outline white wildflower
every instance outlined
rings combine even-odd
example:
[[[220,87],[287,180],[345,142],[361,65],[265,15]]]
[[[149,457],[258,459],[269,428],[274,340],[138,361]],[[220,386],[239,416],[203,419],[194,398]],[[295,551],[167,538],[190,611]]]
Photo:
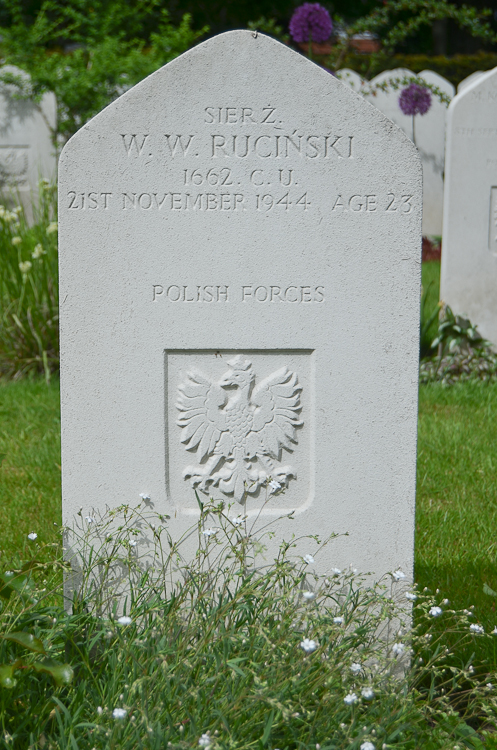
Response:
[[[21,261],[19,264],[19,268],[22,274],[26,274],[30,271],[32,267],[32,263],[29,261]]]
[[[491,683],[487,683],[486,686],[489,690],[493,689],[493,684]]]
[[[245,522],[246,518],[247,517],[240,515],[237,516],[230,519],[232,524],[235,526],[239,526]]]
[[[37,259],[46,254],[46,253],[41,244],[38,243],[35,247],[32,254],[32,258],[36,260]]]
[[[317,649],[318,647],[318,643],[314,640],[306,638],[304,638],[304,640],[300,643],[300,647],[306,652],[304,653],[311,653]]]
[[[409,592],[407,592],[406,591],[405,596],[409,601],[414,601],[417,599],[417,595],[413,593]]]
[[[128,616],[122,616],[118,618],[117,623],[121,625],[128,625],[132,623],[132,618],[131,618]]]
[[[429,610],[429,614],[433,617],[437,617],[440,616],[443,612],[443,610],[438,606],[434,606]]]
[[[315,561],[313,556],[310,554],[306,554],[303,558],[304,562],[308,564],[314,564]]]
[[[348,705],[352,705],[358,701],[358,698],[356,694],[352,692],[352,693],[347,694],[344,699],[344,702]]]
[[[307,601],[311,601],[315,599],[316,597],[315,593],[311,591],[304,591],[302,595],[305,600]]]
[[[120,720],[125,718],[127,714],[127,710],[122,708],[116,708],[113,710],[113,714],[112,714],[114,719],[118,719]]]
[[[337,616],[333,618],[333,622],[340,625],[344,623],[344,617],[340,616]]]
[[[95,520],[94,518],[90,516],[86,516],[85,519],[89,525],[95,522]]]
[[[496,626],[492,632],[492,634],[497,634],[497,628]]]
[[[209,536],[214,535],[218,532],[217,531],[216,529],[208,528],[210,529],[206,529],[201,532],[205,537],[211,537]]]
[[[392,575],[395,581],[397,581],[404,580],[406,577],[406,575],[402,570],[398,569]]]
[[[37,533],[33,532],[32,532],[27,535],[29,539],[33,541],[37,539]]]
[[[198,744],[200,747],[209,748],[211,745],[212,740],[211,739],[209,735],[209,733],[205,733],[198,739]]]
[[[140,498],[146,502],[151,500],[151,498],[150,494],[146,493],[140,493]]]
[[[18,246],[18,245],[22,244],[22,238],[19,236],[14,236],[11,241],[14,246]]]
[[[358,674],[362,669],[362,665],[359,663],[355,662],[351,664],[350,669],[354,674]]]
[[[270,490],[271,494],[282,488],[281,487],[282,485],[278,482],[274,480],[271,480],[268,485]]]
[[[98,715],[102,715],[103,711],[102,707],[100,706],[98,706],[97,709],[97,713]]]
[[[361,690],[361,694],[363,698],[367,700],[371,700],[374,696],[374,692],[372,688],[370,687],[366,687]]]
[[[484,633],[484,629],[483,626],[476,624],[471,624],[469,629],[472,632],[480,634]]]
[[[372,743],[368,741],[366,741],[360,745],[360,750],[375,750],[375,745]]]
[[[46,230],[46,234],[49,235],[53,233],[58,231],[58,227],[57,222],[51,222],[48,226]]]
[[[341,569],[335,567],[331,569],[331,572],[334,577],[337,577],[341,575],[342,573]]]
[[[403,653],[405,649],[405,645],[402,643],[394,643],[392,647],[392,651],[395,656],[399,656]]]
[[[129,543],[131,547],[135,547],[137,545],[137,541],[133,539],[129,541]]]

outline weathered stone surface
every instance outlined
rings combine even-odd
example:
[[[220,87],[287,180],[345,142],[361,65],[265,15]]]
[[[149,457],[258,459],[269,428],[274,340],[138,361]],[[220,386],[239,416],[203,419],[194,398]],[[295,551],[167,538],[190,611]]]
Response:
[[[56,129],[56,102],[54,94],[45,94],[39,103],[29,100],[19,98],[18,89],[14,84],[0,83],[0,190],[18,192],[25,205],[29,205],[31,192],[37,190],[40,178],[53,180],[55,176],[56,161],[54,148],[51,138],[50,128]],[[28,74],[13,66],[2,66],[0,73],[7,73],[29,80]]]
[[[64,148],[59,168],[63,520],[70,525],[78,511],[136,501],[140,493],[149,493],[157,511],[171,515],[170,532],[176,540],[199,516],[193,486],[233,505],[232,512],[274,521],[276,533],[267,554],[275,554],[282,537],[349,532],[325,549],[319,569],[349,565],[378,574],[401,567],[410,575],[413,561],[421,228],[421,166],[414,146],[379,110],[303,57],[264,35],[236,30],[201,44],[133,88],[81,129]],[[288,487],[261,509],[269,490],[261,484],[269,476]],[[301,554],[311,551],[310,541],[296,547]],[[294,509],[296,521],[277,520]]]
[[[455,97],[449,108],[447,130],[446,179],[441,276],[441,298],[449,304],[455,312],[467,314],[479,327],[481,333],[491,341],[497,344],[497,301],[495,293],[497,276],[497,67],[474,80]]]

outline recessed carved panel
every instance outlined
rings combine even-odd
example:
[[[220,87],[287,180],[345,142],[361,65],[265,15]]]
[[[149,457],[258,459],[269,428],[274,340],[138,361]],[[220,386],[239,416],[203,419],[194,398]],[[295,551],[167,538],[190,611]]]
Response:
[[[212,351],[166,352],[168,490],[176,504],[183,508],[194,507],[196,490],[209,496],[249,506],[253,499],[259,508],[268,495],[268,480],[274,480],[285,490],[269,503],[280,512],[288,502],[295,508],[308,503],[311,488],[312,384],[312,351],[283,350],[278,352],[244,351]]]

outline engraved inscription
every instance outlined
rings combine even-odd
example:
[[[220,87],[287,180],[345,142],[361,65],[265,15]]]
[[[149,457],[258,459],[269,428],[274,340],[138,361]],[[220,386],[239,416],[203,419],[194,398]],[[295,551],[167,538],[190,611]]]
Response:
[[[251,212],[264,217],[280,217],[314,211],[315,197],[307,188],[302,172],[303,163],[324,160],[345,166],[361,154],[361,145],[353,134],[334,131],[333,126],[323,132],[313,130],[303,131],[283,121],[278,110],[268,102],[267,106],[209,106],[198,112],[201,128],[196,134],[189,132],[150,133],[140,132],[119,133],[120,149],[127,163],[140,165],[145,168],[156,160],[164,169],[164,180],[156,180],[155,184],[124,184],[120,193],[73,190],[66,195],[69,210],[115,209],[126,212],[203,213],[237,214]],[[361,192],[345,194],[339,183],[329,195],[329,211],[338,219],[349,212],[367,215],[382,212],[398,217],[413,213],[413,195],[397,195],[392,191],[379,194]],[[495,135],[497,129],[460,129],[467,135]],[[206,163],[201,167],[200,157]]]
[[[492,252],[497,254],[497,187],[491,187],[490,196],[490,209],[489,232],[489,247]]]
[[[315,303],[322,304],[325,300],[325,289],[323,285],[243,285],[237,289],[226,285],[208,285],[152,284],[152,302],[161,299],[174,303],[214,303],[241,302],[247,304],[281,303],[304,304]]]
[[[187,465],[183,472],[184,479],[189,479],[193,487],[208,493],[211,485],[218,487],[225,494],[242,503],[248,494],[255,494],[269,477],[285,485],[297,475],[291,464],[283,465],[283,450],[291,452],[297,443],[297,428],[302,427],[299,384],[297,374],[283,366],[257,384],[251,361],[238,355],[227,363],[229,368],[219,380],[214,380],[199,370],[191,370],[180,385],[177,406],[180,413],[177,424],[181,429],[180,439],[186,450],[196,454],[198,465]]]
[[[4,185],[15,186],[23,184],[27,181],[29,146],[0,146],[0,184]]]
[[[477,128],[455,127],[455,134],[465,137],[497,137],[497,128]]]

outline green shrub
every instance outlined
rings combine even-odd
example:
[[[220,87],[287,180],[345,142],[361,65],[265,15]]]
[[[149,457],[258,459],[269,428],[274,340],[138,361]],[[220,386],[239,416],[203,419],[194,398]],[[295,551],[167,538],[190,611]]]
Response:
[[[168,536],[167,518],[154,515],[144,505],[81,518],[79,588],[73,599],[71,615],[62,609],[60,583],[52,590],[53,574],[58,582],[61,567],[36,564],[12,571],[21,583],[3,598],[0,629],[0,711],[4,741],[9,748],[45,747],[85,750],[95,747],[154,750],[205,747],[234,750],[252,748],[347,750],[389,748],[441,750],[456,745],[481,750],[495,725],[496,700],[487,674],[477,676],[470,663],[457,665],[445,642],[449,633],[465,642],[492,638],[465,612],[457,612],[440,598],[407,589],[398,570],[376,585],[352,569],[332,571],[329,579],[317,572],[323,544],[315,537],[282,543],[273,562],[260,557],[272,528],[254,528],[257,523],[211,502],[202,506],[198,524],[198,551],[189,564],[182,561],[182,547]],[[124,614],[111,603],[124,580]],[[36,668],[47,653],[53,673]],[[415,600],[415,627],[410,629],[410,605]],[[73,541],[73,531],[65,530],[66,549]],[[1,676],[10,667],[7,683]],[[26,669],[13,667],[21,660]]]
[[[44,373],[47,380],[59,365],[58,301],[57,244],[57,224],[55,187],[43,181],[40,185],[38,202],[34,207],[34,223],[29,224],[21,204],[13,209],[0,205],[0,301],[1,307],[0,330],[0,374],[18,376],[31,372]]]
[[[419,55],[405,55],[397,54],[387,59],[380,60],[372,65],[369,56],[357,54],[347,54],[342,63],[342,67],[350,68],[370,78],[385,70],[391,70],[399,67],[410,69],[416,74],[426,70],[431,70],[445,77],[456,87],[461,81],[472,73],[478,71],[485,71],[497,67],[497,54],[489,52],[481,52],[471,55],[456,55],[452,57]]]
[[[140,0],[131,6],[124,0],[74,0],[70,4],[53,0],[45,0],[35,17],[27,20],[23,10],[22,0],[3,0],[10,15],[10,24],[0,28],[0,45],[3,62],[17,66],[31,75],[30,81],[4,73],[1,77],[5,82],[18,85],[18,97],[39,101],[47,90],[55,93],[57,100],[57,123],[53,138],[56,145],[66,140],[89,120],[126,90],[191,47],[208,29],[192,30],[190,16],[185,15],[178,26],[173,25],[166,9],[158,10],[159,0]],[[60,46],[71,42],[72,50],[68,53]],[[151,31],[147,28],[154,21]]]

